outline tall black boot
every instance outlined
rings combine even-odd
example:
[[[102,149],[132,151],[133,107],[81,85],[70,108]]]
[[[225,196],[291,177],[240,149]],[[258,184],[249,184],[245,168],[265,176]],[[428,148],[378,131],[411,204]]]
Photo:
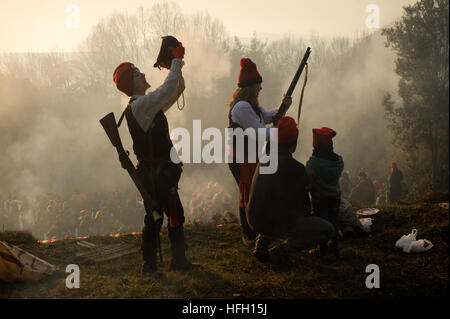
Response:
[[[144,201],[144,205],[146,213],[144,217],[144,225],[142,229],[142,240],[141,247],[143,259],[144,263],[143,263],[141,271],[143,275],[150,275],[157,274],[157,251],[159,247],[159,236],[160,230],[164,219],[161,218],[155,222],[152,213],[152,208],[151,210]],[[142,171],[143,166],[139,167]],[[146,176],[144,173],[144,177]]]
[[[194,264],[188,261],[185,254],[186,248],[186,243],[185,245],[183,226],[175,228],[169,228],[169,237],[171,246],[172,256],[172,260],[170,265],[169,270],[174,271],[172,270],[179,271],[186,271],[200,266],[198,264]]]
[[[245,207],[240,207],[239,213],[241,226],[242,226],[242,239],[244,243],[245,244],[250,245],[254,245],[256,238],[258,234],[250,228],[250,227],[247,220],[245,211]]]
[[[143,263],[141,271],[143,275],[150,275],[157,272],[157,259],[158,237],[158,233],[154,230],[150,230],[148,227],[144,226],[142,237],[142,243],[141,248],[143,256],[144,263]]]

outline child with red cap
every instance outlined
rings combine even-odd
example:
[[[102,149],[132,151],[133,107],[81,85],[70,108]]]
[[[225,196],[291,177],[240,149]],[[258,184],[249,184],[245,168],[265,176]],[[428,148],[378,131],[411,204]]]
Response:
[[[327,127],[323,127],[319,129],[313,128],[313,154],[307,162],[306,167],[310,182],[310,193],[311,193],[314,215],[328,220],[334,227],[334,234],[330,244],[330,248],[337,252],[339,233],[339,210],[341,194],[339,183],[339,179],[344,167],[344,163],[342,157],[333,152],[333,143],[332,138],[336,135],[335,131]],[[320,249],[326,250],[329,247],[321,244]]]
[[[311,204],[307,189],[308,185],[308,177],[304,165],[296,160],[292,156],[297,144],[298,129],[294,119],[290,117],[282,117],[277,124],[278,157],[278,170],[273,174],[259,174],[259,169],[256,170],[253,180],[251,198],[246,210],[247,219],[251,228],[258,233],[255,249],[253,255],[263,262],[285,263],[289,261],[290,255],[315,246],[326,243],[330,240],[334,232],[333,226],[327,220],[311,215]],[[269,251],[269,244],[275,239],[287,239],[286,243],[277,246]],[[261,165],[270,165],[266,163]]]
[[[229,104],[230,108],[229,115],[229,128],[235,129],[240,127],[243,131],[252,127],[257,134],[259,128],[266,128],[266,125],[272,123],[279,109],[268,111],[261,107],[258,100],[261,89],[262,78],[258,71],[255,63],[250,58],[241,58],[240,63],[241,69],[238,78],[238,87],[234,92],[231,100]],[[233,160],[229,162],[229,167],[239,187],[240,193],[240,217],[243,233],[242,239],[245,244],[253,244],[256,237],[256,233],[252,231],[249,227],[245,217],[245,207],[247,206],[250,186],[253,175],[256,167],[256,163],[249,163],[248,154],[236,154],[236,150],[229,146],[229,155],[233,157]],[[288,107],[291,105],[292,101],[291,97],[284,97],[282,103]],[[236,158],[242,156],[244,163],[237,163]],[[270,134],[269,127],[266,130],[266,137],[269,138]],[[248,141],[244,144],[248,145]]]
[[[177,191],[177,185],[167,185],[158,178],[162,167],[167,167],[167,163],[170,163],[170,152],[173,146],[169,134],[168,122],[164,113],[171,107],[184,90],[184,81],[181,70],[184,64],[183,60],[185,50],[180,41],[176,47],[170,47],[173,57],[170,61],[161,65],[170,70],[163,84],[155,90],[146,94],[147,89],[151,88],[142,72],[132,64],[128,62],[122,63],[114,70],[113,79],[118,89],[127,95],[131,97],[128,105],[124,113],[133,142],[133,149],[138,161],[137,171],[146,188],[158,205],[156,209],[161,216],[168,215],[168,233],[171,245],[172,259],[169,270],[188,270],[195,266],[186,259],[185,252],[186,246],[184,236],[183,225],[185,220],[183,207]],[[145,275],[157,272],[157,260],[156,255],[163,218],[155,222],[152,217],[152,213],[147,204],[144,203],[146,212],[142,234],[142,250],[144,263],[141,271]]]

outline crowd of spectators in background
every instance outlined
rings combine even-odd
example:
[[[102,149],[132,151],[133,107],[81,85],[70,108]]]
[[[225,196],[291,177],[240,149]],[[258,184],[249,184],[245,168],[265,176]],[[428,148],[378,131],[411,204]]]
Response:
[[[398,168],[396,162],[391,162],[391,172],[386,182],[376,180],[372,180],[368,173],[363,169],[359,169],[357,172],[357,179],[352,179],[350,175],[349,171],[344,171],[341,176],[340,182],[341,192],[341,196],[354,202],[365,205],[368,207],[381,205],[390,203],[391,204],[405,198],[408,192],[407,186],[403,181],[403,175]]]
[[[109,192],[96,192],[87,194],[77,189],[65,196],[57,193],[38,194],[32,197],[25,194],[0,194],[0,230],[30,230],[37,239],[57,239],[102,234],[136,232],[141,232],[145,212],[141,196],[133,186]],[[186,224],[194,224],[213,223],[218,224],[238,222],[237,214],[238,204],[235,200],[237,189],[225,187],[215,180],[206,181],[199,176],[198,180],[193,178],[185,183],[180,183],[180,195],[185,211]],[[343,172],[340,181],[342,197],[369,207],[393,202],[402,199],[406,194],[406,187],[400,177],[401,173],[394,162],[391,166],[391,173],[389,179],[385,182],[372,180],[367,172],[363,169],[359,169],[356,173],[356,178],[352,178],[348,170]]]
[[[0,230],[30,230],[35,237],[42,240],[68,238],[103,234],[141,232],[145,212],[141,196],[135,188],[130,187],[124,189],[105,192],[85,193],[77,189],[65,196],[57,193],[38,194],[32,197],[25,194],[12,194],[6,195],[0,194]],[[214,223],[218,224],[236,221],[237,202],[231,201],[230,193],[216,182],[211,181],[206,183],[195,183],[197,191],[191,193],[192,185],[184,190],[180,184],[180,192],[185,210],[186,224]]]

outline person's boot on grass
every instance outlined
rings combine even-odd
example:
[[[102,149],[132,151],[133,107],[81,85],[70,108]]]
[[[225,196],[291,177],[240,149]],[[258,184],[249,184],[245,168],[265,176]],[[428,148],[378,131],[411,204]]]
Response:
[[[151,236],[146,233],[142,235],[144,241],[142,245],[143,259],[144,261],[141,268],[141,274],[144,276],[155,276],[157,277],[162,275],[157,271],[157,248],[158,242],[156,236]]]
[[[264,263],[266,263],[270,261],[270,256],[268,248],[270,243],[269,239],[265,236],[259,234],[256,240],[255,244],[255,248],[252,253],[255,258]]]
[[[188,261],[185,254],[186,248],[184,237],[184,232],[182,228],[173,228],[169,230],[169,235],[171,246],[172,256],[172,260],[168,270],[173,271],[186,271],[200,267],[199,264],[192,263]]]

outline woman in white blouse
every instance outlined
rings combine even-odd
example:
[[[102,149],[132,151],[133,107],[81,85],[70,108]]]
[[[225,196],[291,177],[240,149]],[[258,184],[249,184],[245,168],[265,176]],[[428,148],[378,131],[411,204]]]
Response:
[[[240,128],[245,131],[248,128],[254,128],[257,137],[259,129],[263,128],[266,129],[266,138],[270,137],[270,130],[266,126],[274,121],[274,117],[280,110],[267,111],[259,105],[258,97],[261,90],[262,78],[257,69],[256,64],[252,62],[250,58],[242,58],[240,62],[241,68],[238,79],[238,87],[234,92],[231,100],[229,104],[230,108],[229,117],[229,128]],[[228,165],[239,187],[240,195],[240,220],[243,232],[242,239],[245,244],[253,244],[257,235],[249,226],[246,219],[245,211],[248,201],[251,182],[257,163],[250,163],[245,153],[243,163],[236,163],[236,156],[240,156],[230,145],[229,152],[233,159]],[[291,97],[284,97],[282,103],[287,111],[292,102]],[[237,145],[234,140],[233,145]],[[285,114],[279,114],[280,117]],[[247,149],[247,145],[245,145],[245,150]]]

